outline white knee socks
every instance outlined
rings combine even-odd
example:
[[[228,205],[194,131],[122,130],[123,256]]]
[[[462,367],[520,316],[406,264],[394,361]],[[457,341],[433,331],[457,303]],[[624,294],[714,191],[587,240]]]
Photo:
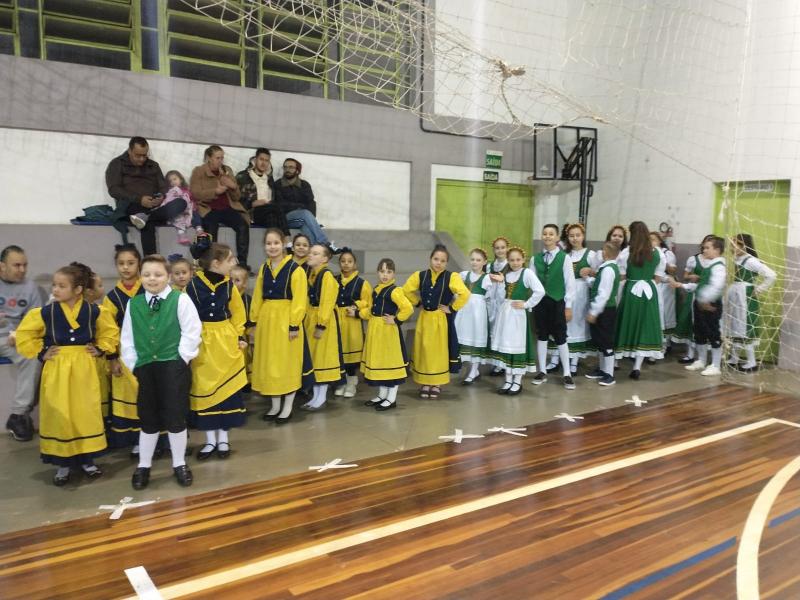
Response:
[[[217,443],[216,430],[207,430],[209,431],[205,431],[205,433],[207,438],[207,442],[206,443],[210,445],[216,446]]]
[[[697,355],[696,360],[705,365],[707,364],[707,352],[708,346],[704,344],[697,344],[696,349]]]
[[[477,362],[473,362],[472,361],[470,370],[468,375],[468,379],[473,379],[478,376],[480,364]]]
[[[158,433],[154,433],[150,434],[140,431],[139,436],[139,460],[138,467],[143,468],[151,468],[152,464],[152,458],[155,450],[159,435]]]
[[[537,340],[537,358],[539,370],[541,372],[546,372],[547,358],[547,350],[548,342],[546,341]]]
[[[753,368],[757,366],[755,354],[755,343],[749,343],[745,345],[746,361],[742,367],[745,368]]]
[[[722,348],[711,348],[711,365],[719,369],[721,362]]]
[[[188,434],[186,428],[182,431],[177,433],[168,432],[168,436],[171,453],[173,469],[174,468],[185,465],[185,454],[188,438]]]
[[[228,431],[226,430],[219,429],[218,431],[217,429],[218,444],[229,444]]]
[[[640,355],[636,355],[634,362],[634,370],[641,370],[641,367],[643,363],[644,357]]]
[[[318,384],[313,387],[314,393],[312,399],[308,402],[308,406],[312,408],[319,408],[325,403],[328,386],[328,384]]]
[[[606,356],[602,358],[602,362],[603,366],[601,370],[612,377],[614,377],[615,358],[613,354],[610,356]]]
[[[569,352],[568,345],[565,343],[558,346],[558,351],[560,360],[562,367],[562,371],[564,376],[571,376]]]
[[[286,418],[290,416],[292,412],[293,404],[295,396],[295,392],[285,395],[284,399],[284,403],[279,415],[278,414],[279,418]]]
[[[271,396],[271,407],[267,414],[270,415],[276,415],[280,412],[281,408],[281,396]]]

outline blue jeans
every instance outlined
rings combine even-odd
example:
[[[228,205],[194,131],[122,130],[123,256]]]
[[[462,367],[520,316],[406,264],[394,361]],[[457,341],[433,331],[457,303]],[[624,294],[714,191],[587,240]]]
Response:
[[[305,209],[297,209],[288,212],[285,216],[287,225],[290,229],[298,229],[309,238],[312,245],[317,243],[328,244],[328,239],[317,221],[315,216],[309,211]]]

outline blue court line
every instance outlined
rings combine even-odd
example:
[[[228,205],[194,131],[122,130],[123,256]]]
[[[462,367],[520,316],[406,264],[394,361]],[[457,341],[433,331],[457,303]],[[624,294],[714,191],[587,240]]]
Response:
[[[736,545],[738,537],[732,537],[710,548],[691,556],[684,560],[654,572],[638,580],[632,582],[604,596],[601,600],[620,600],[683,570],[718,554]],[[794,510],[774,518],[769,523],[768,528],[775,527],[800,515],[800,508]]]

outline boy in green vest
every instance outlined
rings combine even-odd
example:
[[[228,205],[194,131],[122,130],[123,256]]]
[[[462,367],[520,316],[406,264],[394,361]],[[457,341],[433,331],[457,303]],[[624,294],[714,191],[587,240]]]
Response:
[[[620,279],[620,273],[616,260],[620,251],[618,246],[610,242],[606,242],[603,247],[602,252],[603,263],[597,269],[595,279],[591,282],[590,297],[590,304],[586,319],[590,326],[591,339],[598,351],[598,367],[593,372],[585,374],[586,378],[598,380],[599,385],[610,386],[615,384],[614,371],[615,355],[614,351],[617,311],[617,295]]]
[[[141,265],[141,278],[145,293],[131,299],[123,321],[120,346],[121,359],[138,380],[137,408],[141,424],[139,443],[139,463],[132,476],[132,487],[138,491],[148,486],[153,455],[160,431],[167,430],[171,450],[174,474],[179,484],[185,487],[192,485],[193,477],[185,462],[187,439],[186,417],[189,410],[189,394],[191,383],[190,361],[198,355],[201,338],[202,325],[197,310],[188,295],[173,290],[169,284],[167,260],[158,255],[151,255],[144,258]]]
[[[564,387],[569,390],[575,389],[575,384],[571,376],[567,335],[567,322],[572,318],[572,305],[575,292],[575,281],[572,263],[565,252],[559,248],[559,227],[554,224],[546,224],[542,231],[543,252],[536,254],[531,260],[530,268],[534,271],[545,289],[545,296],[533,309],[537,338],[537,357],[539,372],[533,379],[534,385],[539,385],[547,381],[545,369],[547,354],[548,339],[552,337],[557,347],[563,371],[563,379]]]
[[[722,313],[722,297],[726,284],[726,264],[722,254],[724,250],[724,239],[714,236],[706,239],[702,244],[703,257],[707,260],[707,264],[701,273],[698,283],[671,283],[673,288],[681,287],[690,292],[695,291],[693,310],[694,321],[693,328],[698,359],[684,368],[690,371],[700,371],[703,376],[721,376],[720,366],[722,353],[720,324]],[[711,346],[711,365],[705,365],[706,349]]]

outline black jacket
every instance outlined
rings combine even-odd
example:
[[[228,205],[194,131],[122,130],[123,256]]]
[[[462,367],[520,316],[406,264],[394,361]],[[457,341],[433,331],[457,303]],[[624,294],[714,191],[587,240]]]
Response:
[[[109,194],[116,202],[116,213],[123,218],[127,215],[145,211],[140,203],[141,196],[152,196],[157,193],[164,193],[166,189],[166,183],[162,172],[157,162],[149,159],[140,167],[131,164],[127,151],[110,161],[105,174]]]
[[[307,209],[316,217],[316,204],[311,186],[306,180],[299,180],[299,185],[285,185],[285,181],[282,178],[275,182],[274,192],[277,203],[285,214],[291,211],[299,209]]]

